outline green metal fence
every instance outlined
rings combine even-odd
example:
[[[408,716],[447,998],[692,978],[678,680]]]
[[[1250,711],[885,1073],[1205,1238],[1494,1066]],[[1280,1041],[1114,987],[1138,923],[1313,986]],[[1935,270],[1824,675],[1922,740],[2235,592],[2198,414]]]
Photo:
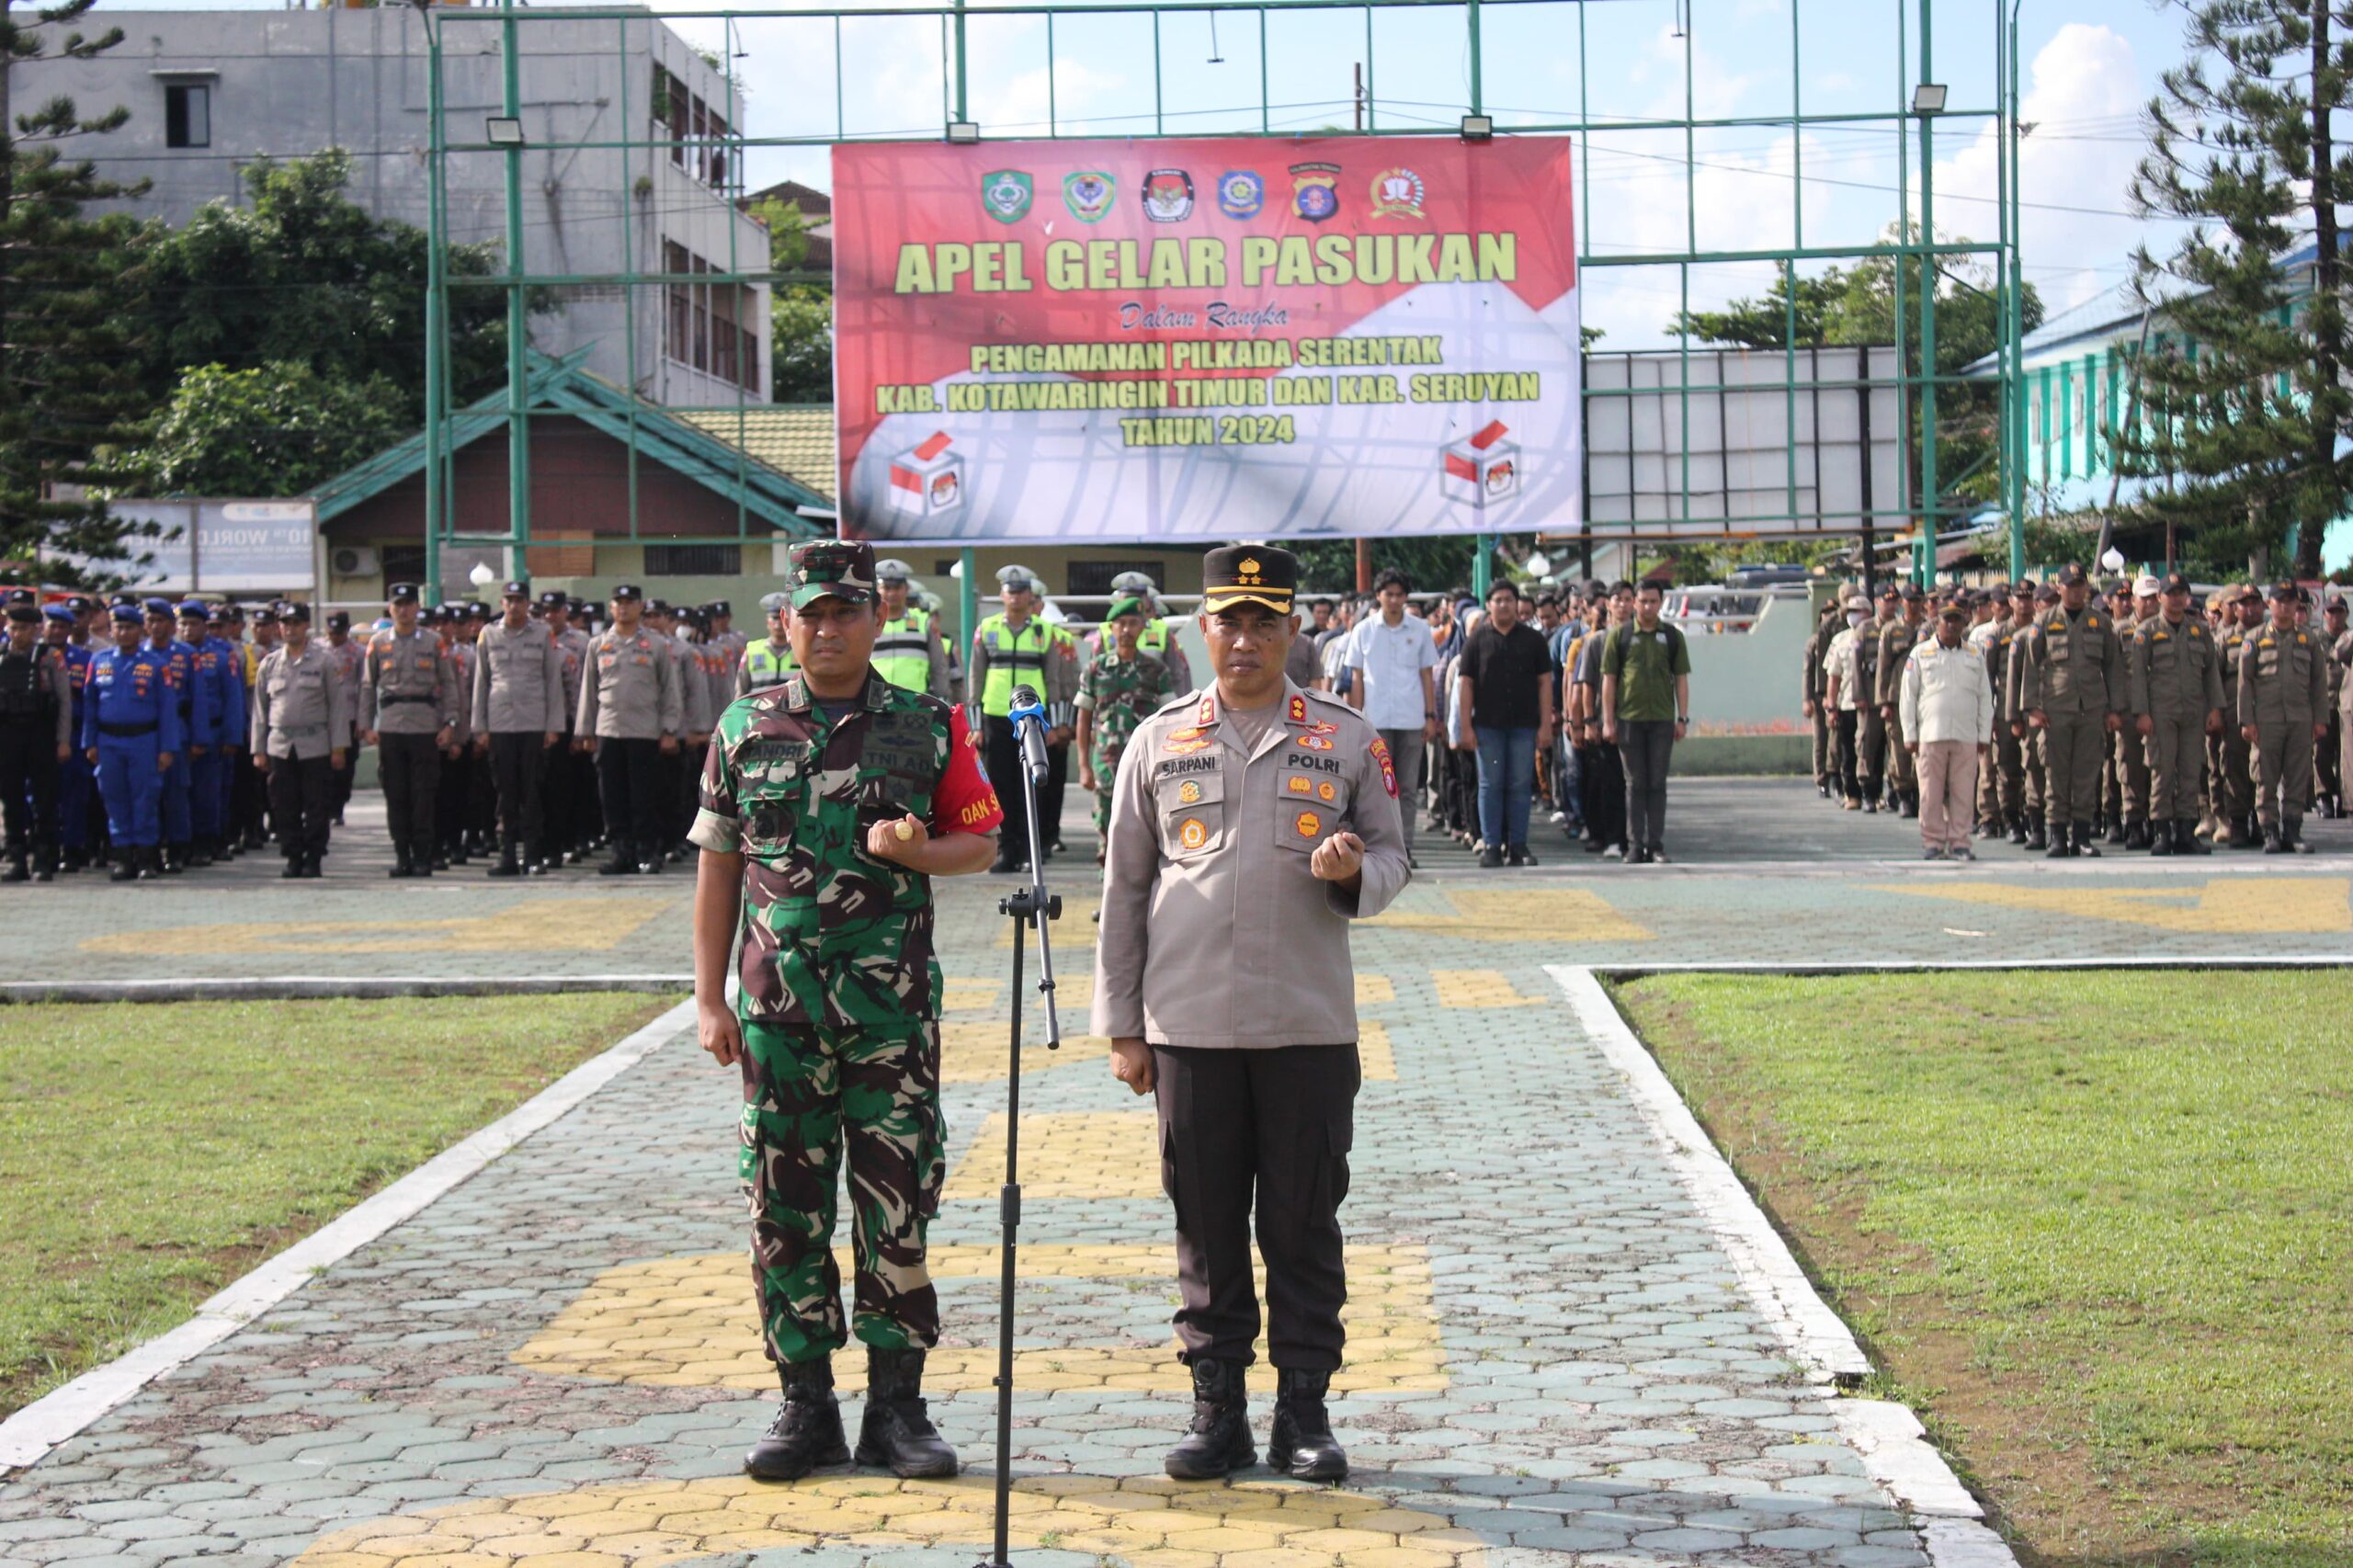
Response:
[[[1760,116],[1705,115],[1695,64],[1702,0],[1112,0],[1107,5],[948,3],[857,9],[562,7],[430,6],[426,10],[432,269],[428,279],[427,578],[438,588],[440,549],[453,543],[525,547],[531,541],[525,316],[533,290],[580,285],[619,286],[628,304],[633,389],[637,290],[677,285],[679,274],[649,270],[630,252],[622,272],[534,274],[524,270],[520,145],[454,135],[443,90],[445,54],[452,48],[482,49],[479,34],[494,28],[503,60],[504,116],[518,117],[524,27],[609,21],[625,57],[629,29],[694,18],[721,22],[730,68],[743,23],[784,18],[829,32],[836,120],[827,134],[746,137],[732,68],[725,117],[732,190],[740,193],[744,150],[910,137],[866,132],[849,122],[842,92],[846,42],[858,28],[932,17],[940,29],[940,125],[923,139],[986,135],[971,119],[970,35],[973,26],[999,18],[1044,18],[1048,91],[1046,140],[1104,134],[1063,124],[1054,99],[1057,20],[1141,15],[1152,24],[1153,136],[1169,135],[1164,36],[1172,18],[1222,16],[1255,25],[1258,37],[1257,130],[1220,126],[1202,134],[1290,137],[1302,132],[1276,128],[1269,20],[1294,13],[1358,13],[1364,57],[1359,134],[1404,138],[1463,134],[1454,116],[1492,117],[1495,134],[1570,135],[1578,141],[1580,273],[1616,268],[1674,268],[1680,308],[1689,310],[1693,267],[1747,262],[1778,268],[1790,294],[1788,340],[1798,336],[1795,280],[1801,266],[1888,257],[1896,266],[1895,338],[1902,346],[1916,315],[1922,369],[1899,374],[1898,398],[1920,408],[1919,466],[1893,504],[1877,506],[1860,518],[1866,543],[1880,526],[1915,533],[1915,574],[1932,571],[1938,526],[1972,508],[1944,494],[1937,422],[1939,392],[1972,379],[1936,371],[1937,289],[1903,286],[1912,277],[1942,278],[1951,258],[1975,258],[1992,267],[2002,323],[1997,455],[2012,574],[2021,572],[2026,441],[2018,184],[2018,0],[1988,0],[1981,20],[1991,35],[1993,102],[1952,106],[1936,74],[1934,0],[1889,0],[1898,31],[1882,108],[1807,112],[1802,0],[1788,0],[1789,113]],[[510,528],[505,535],[459,535],[450,514],[449,292],[458,287],[503,287],[509,312]],[[1593,139],[1628,131],[1680,133],[1685,210],[1682,244],[1638,254],[1591,254]],[[1788,130],[1793,142],[1789,245],[1702,249],[1698,187],[1702,134],[1741,129]],[[1805,229],[1805,132],[1818,127],[1883,131],[1897,147],[1897,213],[1918,215],[1862,244],[1809,243]],[[1683,46],[1681,113],[1645,119],[1590,113],[1589,11],[1643,4],[1673,15]],[[1578,112],[1556,118],[1493,109],[1486,100],[1483,20],[1500,7],[1518,17],[1556,18],[1561,45],[1576,49]],[[1400,10],[1460,17],[1468,91],[1459,107],[1414,101],[1405,112],[1378,95],[1375,15]],[[444,266],[449,159],[484,153],[505,157],[507,269],[502,277],[454,279]],[[1991,243],[1940,242],[1936,230],[1935,150],[1938,126],[1996,130],[1998,233]],[[807,278],[732,253],[725,271],[692,274],[696,285],[772,285]],[[676,137],[637,135],[625,85],[619,139],[565,143],[580,148],[674,149]],[[1769,535],[1798,523],[1793,449],[1789,514],[1721,519],[1727,532]],[[776,537],[739,506],[735,534],[664,542],[751,543]],[[1794,346],[1783,358],[1792,449],[1797,398],[1819,385],[1798,375]],[[1323,40],[1358,46],[1358,28],[1336,14]],[[964,624],[972,625],[974,585],[966,552]],[[1689,518],[1689,450],[1683,453],[1682,517]],[[1495,552],[1483,539],[1477,585],[1483,590]],[[1674,389],[1688,414],[1693,390],[1687,370]],[[823,80],[824,62],[801,60],[798,76]],[[1767,46],[1749,28],[1741,38],[1752,59]],[[633,442],[631,486],[633,537],[636,491]],[[1711,0],[1729,18],[1738,0]]]

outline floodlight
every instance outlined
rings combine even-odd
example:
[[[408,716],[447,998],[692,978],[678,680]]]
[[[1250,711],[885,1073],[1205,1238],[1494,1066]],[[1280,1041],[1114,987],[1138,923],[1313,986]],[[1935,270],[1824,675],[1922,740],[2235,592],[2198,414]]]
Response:
[[[946,128],[946,141],[954,144],[975,144],[981,140],[980,128],[976,122],[958,120],[949,122]]]
[[[1492,140],[1494,133],[1493,117],[1486,115],[1465,115],[1461,119],[1460,134],[1463,140],[1469,142],[1486,142]]]
[[[521,119],[514,117],[491,117],[485,119],[485,139],[493,146],[519,148],[525,145],[526,139]]]
[[[1917,85],[1913,96],[1911,107],[1914,113],[1920,116],[1938,115],[1944,112],[1947,105],[1948,90],[1946,85],[1923,83]]]

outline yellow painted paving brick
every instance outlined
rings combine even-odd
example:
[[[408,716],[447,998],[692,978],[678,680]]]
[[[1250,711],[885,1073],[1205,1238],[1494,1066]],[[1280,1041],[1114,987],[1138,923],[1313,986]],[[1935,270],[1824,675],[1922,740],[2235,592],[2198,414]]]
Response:
[[[941,1023],[942,1049],[940,1077],[942,1083],[971,1083],[1004,1079],[1007,1069],[1008,1025],[1001,1019],[984,1023],[949,1020]],[[1022,1057],[1023,1076],[1084,1062],[1101,1061],[1108,1055],[1108,1040],[1097,1036],[1066,1035],[1058,1050],[1050,1050],[1042,1043],[1042,1025],[1034,1031],[1028,1029]],[[1029,1119],[1025,1118],[1025,1142]],[[1066,1017],[1065,1027],[1074,1021]]]
[[[2353,907],[2349,907],[2347,878],[2266,875],[2219,878],[2200,883],[2178,882],[2166,886],[2131,889],[2099,885],[2014,885],[1982,882],[1875,885],[1871,891],[2006,909],[2025,913],[2112,921],[2184,934],[2247,936],[2334,934],[2353,931]]]
[[[1049,930],[1060,968],[1060,955],[1065,947],[1076,951],[1093,948],[1097,928],[1094,916],[1100,905],[1099,893],[1076,894],[1062,893],[1063,914],[1060,919],[1050,923]],[[998,930],[995,944],[1000,948],[1010,948],[1016,925],[1008,917],[997,920]],[[1030,953],[1024,969],[1034,968],[1036,935],[1024,927],[1023,934]],[[1091,957],[1084,960],[1091,965]]]
[[[1445,908],[1433,912],[1420,900],[1403,909],[1393,906],[1367,924],[1374,927],[1424,932],[1458,938],[1486,942],[1610,943],[1654,940],[1654,931],[1617,911],[1597,892],[1574,887],[1529,887],[1506,890],[1464,888],[1435,890]]]
[[[669,914],[676,900],[567,897],[522,900],[494,915],[419,920],[374,920],[198,925],[111,932],[82,941],[80,950],[94,954],[149,957],[236,954],[382,954],[410,952],[484,953],[554,950],[618,950],[648,922]]]
[[[1430,971],[1440,1006],[1457,1008],[1487,1008],[1540,1005],[1546,998],[1521,994],[1503,972],[1493,969],[1441,970]]]
[[[514,1364],[548,1375],[663,1386],[770,1390],[775,1384],[750,1308],[748,1267],[740,1254],[717,1254],[625,1265],[605,1272],[513,1355]],[[1349,1299],[1342,1313],[1352,1346],[1348,1362],[1333,1378],[1340,1392],[1445,1391],[1449,1385],[1427,1252],[1417,1244],[1349,1244]],[[1016,1352],[1019,1385],[1036,1391],[1112,1388],[1178,1393],[1190,1386],[1172,1337],[1164,1342],[1028,1346]],[[1021,1249],[1022,1278],[1143,1281],[1174,1289],[1174,1256],[1166,1247],[1120,1244],[1032,1244]],[[996,1371],[995,1346],[948,1344],[929,1353],[926,1380],[940,1392],[985,1392]],[[959,1243],[934,1246],[928,1258],[935,1279],[995,1280],[1001,1267],[997,1247]],[[845,1358],[835,1375],[847,1392],[863,1389],[863,1363]],[[1274,1492],[1265,1506],[1302,1507],[1295,1492]],[[1314,1494],[1317,1520],[1332,1517],[1334,1494]],[[553,1522],[542,1499],[516,1509]],[[1156,1494],[1154,1503],[1182,1507],[1188,1494]],[[629,1506],[656,1506],[649,1494],[632,1494]],[[836,1257],[847,1278],[852,1263],[845,1249]]]
[[[1394,986],[1390,977],[1385,974],[1358,971],[1354,977],[1354,1001],[1359,1006],[1392,1003],[1395,999]]]
[[[1358,1019],[1358,1045],[1361,1076],[1364,1081],[1395,1081],[1397,1074],[1392,1041],[1386,1026],[1377,1020]]]
[[[1162,1198],[1156,1118],[1151,1111],[1043,1113],[1025,1116],[1021,1124],[1024,1197]],[[1005,1179],[1006,1118],[1000,1111],[988,1115],[945,1187],[946,1199],[996,1199]]]

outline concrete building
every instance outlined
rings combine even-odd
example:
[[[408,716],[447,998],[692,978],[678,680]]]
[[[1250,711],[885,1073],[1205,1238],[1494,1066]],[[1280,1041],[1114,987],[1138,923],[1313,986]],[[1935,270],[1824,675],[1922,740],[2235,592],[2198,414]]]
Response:
[[[533,319],[532,347],[559,358],[588,347],[587,369],[654,403],[685,407],[766,402],[769,381],[767,289],[683,282],[699,273],[765,269],[767,232],[734,205],[744,189],[726,78],[649,11],[641,21],[525,21],[520,27],[524,263],[533,275],[674,274],[683,281],[637,289],[633,312],[620,286],[598,282],[558,289],[562,309]],[[100,20],[124,28],[124,41],[93,61],[42,59],[19,66],[18,103],[69,94],[86,116],[127,106],[125,125],[77,146],[113,178],[153,182],[147,198],[126,207],[180,225],[207,201],[242,201],[244,167],[261,156],[290,159],[339,145],[354,158],[349,199],[381,217],[425,227],[427,219],[428,66],[421,17],[406,5],[361,9],[192,11],[108,10]],[[443,8],[445,141],[480,144],[502,102],[501,28],[493,12]],[[483,152],[449,157],[447,216],[452,242],[506,241],[505,153]],[[624,149],[585,144],[628,139],[668,143]]]

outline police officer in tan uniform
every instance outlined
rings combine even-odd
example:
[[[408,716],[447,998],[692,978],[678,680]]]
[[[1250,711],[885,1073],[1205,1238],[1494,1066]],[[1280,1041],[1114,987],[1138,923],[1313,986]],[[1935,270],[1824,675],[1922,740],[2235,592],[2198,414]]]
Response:
[[[414,584],[392,586],[388,607],[394,625],[371,635],[363,665],[358,721],[361,744],[376,745],[395,862],[388,874],[395,879],[431,875],[437,845],[436,803],[444,756],[454,750],[460,718],[460,690],[455,668],[435,632],[420,626],[420,596]]]
[[[2138,619],[2128,653],[2128,684],[2134,734],[2146,749],[2154,821],[2153,855],[2211,853],[2194,833],[2204,779],[2207,737],[2221,732],[2226,698],[2222,678],[2222,654],[2209,626],[2189,611],[2191,585],[2178,573],[2164,582],[2156,611]]]
[[[488,761],[495,791],[500,858],[487,871],[494,878],[522,876],[527,862],[534,872],[544,870],[540,861],[542,777],[565,726],[563,658],[550,630],[530,617],[531,597],[529,583],[517,579],[505,584],[502,619],[483,628],[476,640],[472,706],[476,719],[475,750]]]
[[[1337,1480],[1347,1466],[1324,1407],[1331,1374],[1341,1363],[1345,1278],[1337,1207],[1345,1196],[1359,1068],[1348,923],[1380,914],[1409,879],[1393,763],[1376,729],[1345,700],[1303,691],[1283,674],[1296,631],[1296,559],[1280,549],[1241,545],[1207,552],[1200,623],[1215,682],[1160,710],[1135,731],[1120,762],[1108,835],[1093,1010],[1093,1032],[1111,1038],[1114,1074],[1137,1093],[1156,1093],[1165,1187],[1175,1204],[1181,1304],[1175,1319],[1196,1398],[1192,1427],[1165,1462],[1171,1476],[1210,1480],[1256,1462],[1244,1382],[1261,1320],[1251,1267],[1252,1214],[1267,1276],[1268,1343],[1279,1382],[1268,1463],[1295,1478]]]
[[[2302,824],[2311,803],[2313,746],[2325,732],[2326,653],[2316,635],[2298,624],[2299,587],[2284,581],[2271,589],[2271,620],[2246,635],[2240,653],[2236,707],[2242,737],[2252,749],[2252,775],[2266,854],[2313,852],[2302,839]]]
[[[2081,565],[2070,564],[2059,575],[2061,605],[2037,618],[2036,635],[2027,645],[2020,682],[2020,703],[2031,728],[2041,732],[2046,751],[2050,855],[2053,858],[2099,855],[2091,829],[2108,732],[2120,726],[2120,713],[2129,699],[2120,650],[2109,617],[2090,602],[2089,578]]]
[[[612,626],[589,642],[574,728],[594,756],[611,848],[610,859],[598,869],[600,875],[654,874],[663,868],[660,759],[677,754],[685,708],[676,663],[665,640],[642,622],[643,590],[627,583],[611,590]]]
[[[350,717],[338,665],[326,648],[310,638],[310,607],[299,602],[281,602],[276,608],[285,637],[261,662],[252,701],[249,731],[256,766],[267,774],[271,810],[286,856],[281,879],[319,878],[328,846],[335,772],[343,766]]]

